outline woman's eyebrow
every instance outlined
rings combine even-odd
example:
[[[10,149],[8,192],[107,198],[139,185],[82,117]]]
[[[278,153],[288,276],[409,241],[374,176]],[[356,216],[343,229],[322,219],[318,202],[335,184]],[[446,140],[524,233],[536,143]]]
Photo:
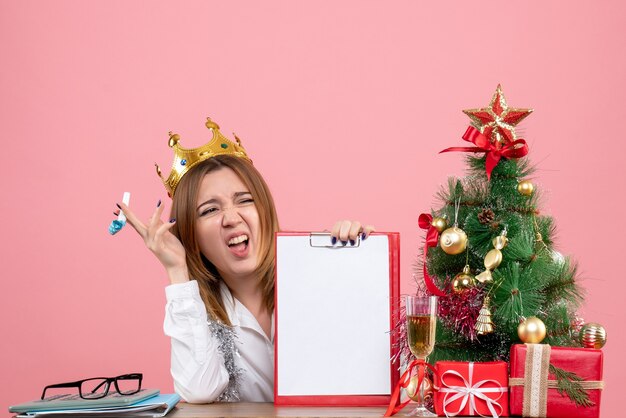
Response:
[[[202,207],[209,204],[217,203],[218,201],[217,199],[213,198],[202,203],[197,207],[197,211],[199,211],[201,207]]]
[[[251,195],[251,193],[247,191],[242,191],[244,192],[236,192],[233,194],[233,198],[236,198],[245,195]]]

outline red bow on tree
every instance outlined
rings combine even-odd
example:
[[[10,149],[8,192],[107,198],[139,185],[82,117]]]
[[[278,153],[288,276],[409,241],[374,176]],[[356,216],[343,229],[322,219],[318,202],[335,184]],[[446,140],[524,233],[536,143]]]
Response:
[[[426,261],[428,251],[428,247],[433,247],[437,246],[439,236],[439,232],[437,230],[432,224],[433,217],[429,214],[424,213],[419,216],[418,221],[419,227],[427,230],[426,238],[425,240],[424,255],[423,274],[426,287],[430,293],[436,296],[445,296],[445,293],[437,287],[432,279],[427,272]]]
[[[513,158],[519,158],[528,154],[529,150],[525,140],[521,139],[516,140],[500,148],[500,143],[491,143],[487,137],[474,127],[470,126],[462,136],[463,140],[473,143],[477,147],[450,147],[439,152],[442,153],[451,151],[472,152],[482,152],[486,153],[486,172],[489,180],[492,171],[503,157],[508,159]]]

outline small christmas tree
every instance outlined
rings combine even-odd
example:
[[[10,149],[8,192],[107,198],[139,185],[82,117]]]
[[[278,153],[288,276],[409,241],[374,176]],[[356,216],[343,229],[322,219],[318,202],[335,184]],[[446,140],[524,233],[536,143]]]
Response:
[[[431,364],[438,360],[486,361],[498,359],[508,360],[511,344],[519,343],[518,328],[524,320],[529,319],[522,327],[524,341],[538,343],[544,323],[547,330],[544,343],[562,346],[577,346],[578,327],[583,324],[575,313],[583,298],[577,280],[576,265],[553,249],[553,239],[555,229],[553,219],[539,212],[539,194],[529,177],[533,171],[525,156],[528,151],[525,141],[516,137],[515,127],[533,110],[509,108],[499,85],[488,107],[464,111],[473,121],[463,138],[475,146],[449,148],[441,152],[456,151],[468,152],[467,160],[469,175],[462,179],[450,179],[438,196],[442,206],[432,210],[432,215],[420,216],[420,226],[428,230],[423,273],[426,288],[425,294],[439,294],[439,318],[435,349],[429,357]]]

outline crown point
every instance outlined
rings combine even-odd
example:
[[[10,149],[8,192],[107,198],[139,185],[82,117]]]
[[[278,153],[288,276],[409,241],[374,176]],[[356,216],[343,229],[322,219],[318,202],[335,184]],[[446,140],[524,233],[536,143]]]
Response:
[[[181,137],[177,134],[173,134],[170,130],[169,135],[168,147],[172,148],[179,142],[180,138]]]
[[[219,125],[214,122],[208,117],[207,116],[207,121],[205,125],[206,125],[207,128],[212,130],[213,129],[219,129]]]

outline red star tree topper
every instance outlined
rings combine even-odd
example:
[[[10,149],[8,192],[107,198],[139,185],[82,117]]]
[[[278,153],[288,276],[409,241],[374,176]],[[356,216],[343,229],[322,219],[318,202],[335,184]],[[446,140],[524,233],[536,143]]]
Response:
[[[494,94],[488,107],[477,109],[471,109],[463,110],[464,113],[470,117],[475,125],[498,149],[516,140],[515,126],[531,113],[533,109],[509,108],[500,85],[498,85]]]

